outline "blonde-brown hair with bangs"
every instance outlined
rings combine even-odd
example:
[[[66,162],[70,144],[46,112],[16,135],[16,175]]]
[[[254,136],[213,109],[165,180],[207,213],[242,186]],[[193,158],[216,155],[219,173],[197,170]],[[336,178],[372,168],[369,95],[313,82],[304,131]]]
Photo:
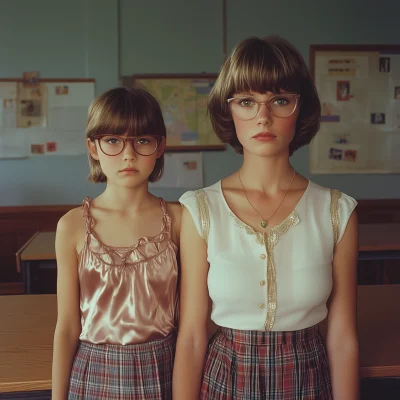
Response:
[[[320,124],[321,106],[315,86],[302,56],[293,45],[286,40],[278,36],[268,36],[263,39],[252,37],[244,40],[237,45],[222,66],[218,77],[211,91],[208,102],[208,111],[215,132],[222,142],[230,144],[238,154],[243,154],[243,148],[236,135],[235,128],[227,100],[237,93],[247,93],[252,92],[265,93],[269,91],[277,94],[284,91],[300,94],[300,111],[297,119],[295,135],[289,147],[289,154],[292,155],[296,150],[310,142],[318,131]]]
[[[160,106],[157,100],[148,92],[145,89],[137,87],[128,89],[120,87],[107,91],[94,100],[89,108],[87,125],[86,130],[86,137],[94,142],[95,135],[103,134],[136,136],[143,135],[158,135],[166,138],[166,129]],[[89,181],[97,183],[106,182],[107,179],[101,168],[99,161],[94,159],[89,153],[89,164],[90,168]],[[157,160],[154,168],[149,178],[150,183],[158,180],[162,177],[164,169],[164,153]]]

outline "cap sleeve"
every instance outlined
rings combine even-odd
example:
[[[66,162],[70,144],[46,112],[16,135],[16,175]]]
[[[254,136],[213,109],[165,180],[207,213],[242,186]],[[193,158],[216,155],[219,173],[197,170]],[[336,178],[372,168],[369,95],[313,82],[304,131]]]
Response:
[[[179,198],[179,202],[188,210],[192,218],[199,235],[204,239],[202,224],[199,207],[198,200],[198,196],[196,191],[188,191]]]
[[[339,242],[343,236],[347,226],[349,219],[351,215],[358,203],[355,199],[349,196],[342,192],[338,200],[338,205],[339,227],[338,238],[337,242]]]

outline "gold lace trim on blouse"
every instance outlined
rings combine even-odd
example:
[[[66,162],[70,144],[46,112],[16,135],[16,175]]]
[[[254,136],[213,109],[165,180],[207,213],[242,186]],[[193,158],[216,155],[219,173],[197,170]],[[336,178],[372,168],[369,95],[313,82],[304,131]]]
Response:
[[[331,219],[333,231],[334,241],[334,246],[338,242],[339,234],[340,221],[339,212],[339,199],[341,198],[342,194],[339,190],[333,189],[331,189],[331,202],[330,209]]]
[[[278,242],[280,237],[286,233],[290,227],[295,226],[300,222],[300,219],[297,210],[293,210],[291,214],[280,224],[272,228],[266,233],[257,232],[251,227],[240,220],[238,218],[233,212],[230,212],[230,216],[234,219],[236,226],[245,230],[247,234],[254,236],[256,243],[259,244],[264,245],[268,256],[267,265],[267,286],[268,294],[267,317],[264,325],[265,327],[265,331],[270,331],[273,327],[275,319],[277,306],[277,295],[276,272],[276,268],[274,260],[274,253],[273,249]]]
[[[280,237],[286,233],[292,227],[297,225],[300,221],[296,208],[282,223],[272,228],[266,233],[257,232],[251,227],[236,217],[234,213],[230,211],[230,216],[234,219],[236,226],[245,230],[246,233],[253,236],[257,244],[264,245],[268,256],[267,267],[267,283],[268,297],[267,318],[264,326],[266,331],[270,331],[274,324],[276,314],[277,304],[276,266],[274,260],[274,247],[278,242]],[[203,237],[207,244],[210,228],[210,218],[208,198],[207,194],[203,189],[195,190],[200,217]]]
[[[209,209],[208,198],[207,194],[204,189],[199,189],[195,191],[195,194],[197,201],[199,211],[202,230],[202,236],[206,243],[208,243],[208,239],[210,228],[210,218]]]

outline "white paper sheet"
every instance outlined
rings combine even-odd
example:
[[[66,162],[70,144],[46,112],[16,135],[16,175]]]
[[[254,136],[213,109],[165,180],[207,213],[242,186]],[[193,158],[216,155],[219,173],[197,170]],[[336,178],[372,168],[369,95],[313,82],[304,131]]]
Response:
[[[26,139],[24,135],[16,133],[17,129],[9,130],[4,129],[6,128],[0,128],[0,159],[17,158],[27,158],[29,155],[28,144]]]
[[[17,97],[17,83],[15,82],[0,82],[0,98],[7,99],[16,99]]]
[[[64,107],[60,106],[54,107],[49,108],[48,113],[48,127],[49,131],[56,131],[60,132],[65,131],[73,131],[78,132],[84,136],[84,133],[86,128],[88,109],[88,105],[86,106],[76,106]]]
[[[165,163],[164,174],[160,181],[154,183],[150,183],[150,187],[159,188],[182,188],[195,189],[203,187],[203,158],[202,153],[165,153]]]
[[[0,126],[8,128],[15,128],[17,123],[17,82],[0,82]]]
[[[81,106],[88,107],[93,100],[95,95],[94,90],[94,84],[91,82],[76,83],[62,82],[56,83],[47,83],[47,88],[49,108],[52,107],[77,107]]]
[[[17,124],[17,100],[15,99],[4,99],[0,98],[0,126],[7,128],[16,128]]]

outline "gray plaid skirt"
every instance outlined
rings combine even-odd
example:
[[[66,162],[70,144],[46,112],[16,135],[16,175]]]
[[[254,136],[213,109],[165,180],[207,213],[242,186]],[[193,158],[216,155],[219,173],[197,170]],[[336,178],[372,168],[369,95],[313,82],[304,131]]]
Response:
[[[210,342],[204,368],[200,399],[205,400],[327,400],[333,400],[328,361],[323,340],[318,331],[319,327],[315,326],[298,331],[280,332],[245,331],[224,328],[220,328],[213,337]]]
[[[71,374],[68,400],[87,400],[104,399],[111,400],[115,399],[122,400],[172,400],[172,376],[176,339],[176,334],[174,332],[163,339],[142,344],[132,345],[96,344],[81,342],[74,361]]]

